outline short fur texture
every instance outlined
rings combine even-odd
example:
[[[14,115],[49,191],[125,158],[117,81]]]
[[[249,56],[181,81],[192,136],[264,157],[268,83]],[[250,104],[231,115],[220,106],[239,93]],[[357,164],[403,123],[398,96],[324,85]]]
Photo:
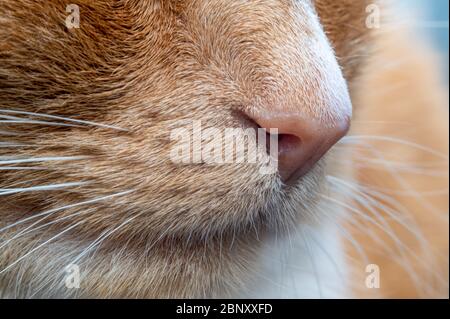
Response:
[[[244,164],[213,166],[203,164],[177,165],[169,160],[170,131],[186,121],[199,120],[211,127],[249,127],[248,121],[238,115],[240,111],[257,112],[260,106],[286,105],[297,108],[327,124],[341,113],[331,113],[324,101],[339,101],[348,87],[335,85],[343,75],[354,99],[355,114],[363,114],[364,105],[377,104],[376,98],[365,98],[361,92],[375,80],[366,75],[365,82],[358,82],[373,51],[374,37],[365,25],[367,1],[341,0],[185,0],[77,0],[81,13],[80,29],[65,28],[67,1],[2,0],[0,4],[0,178],[0,237],[0,288],[7,297],[94,297],[107,298],[224,297],[235,296],[253,281],[264,242],[276,236],[286,236],[291,228],[300,223],[314,226],[327,216],[319,208],[327,191],[326,174],[336,168],[331,158],[325,158],[294,187],[286,188],[277,175],[260,176],[257,166]],[[80,289],[69,290],[64,284],[65,267],[73,262],[80,264],[83,284]],[[337,149],[333,156],[346,159],[352,157]],[[360,120],[376,119],[374,115],[363,115]],[[330,69],[337,61],[342,69]]]

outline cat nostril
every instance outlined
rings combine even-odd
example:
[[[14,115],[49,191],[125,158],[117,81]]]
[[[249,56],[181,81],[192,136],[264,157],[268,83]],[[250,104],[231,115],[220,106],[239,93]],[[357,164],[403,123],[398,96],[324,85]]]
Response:
[[[329,149],[347,133],[350,123],[350,118],[348,117],[328,123],[324,123],[315,119],[309,118],[303,115],[289,114],[284,114],[280,112],[267,113],[256,116],[252,116],[252,120],[259,126],[267,130],[274,129],[278,129],[278,168],[279,174],[284,183],[289,184],[293,184],[313,167]]]
[[[293,149],[301,147],[301,142],[300,138],[294,135],[288,134],[279,134],[278,137],[278,146],[279,154],[282,154],[290,152]]]

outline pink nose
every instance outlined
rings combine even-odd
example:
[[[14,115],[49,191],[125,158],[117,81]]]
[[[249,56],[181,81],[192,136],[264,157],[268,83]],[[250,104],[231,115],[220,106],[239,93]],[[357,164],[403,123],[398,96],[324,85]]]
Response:
[[[268,131],[275,128],[278,129],[278,165],[279,173],[283,181],[287,184],[292,184],[311,169],[323,156],[331,147],[335,144],[348,132],[350,124],[350,117],[346,116],[328,123],[315,119],[309,118],[303,114],[284,113],[279,110],[270,111],[265,110],[257,115],[251,117],[260,127],[264,128]]]
[[[243,110],[256,124],[270,132],[271,128],[278,129],[278,173],[285,184],[293,184],[310,170],[325,154],[334,145],[348,132],[352,113],[352,105],[347,83],[333,51],[324,32],[317,30],[317,38],[313,41],[307,41],[301,38],[295,47],[296,53],[291,55],[291,59],[285,61],[286,65],[280,69],[276,68],[271,78],[276,80],[270,82]]]

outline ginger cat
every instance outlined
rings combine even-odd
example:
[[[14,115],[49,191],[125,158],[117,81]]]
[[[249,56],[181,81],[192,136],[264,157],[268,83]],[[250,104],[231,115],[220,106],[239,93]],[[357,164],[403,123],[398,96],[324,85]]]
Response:
[[[0,295],[5,298],[209,298],[217,297],[336,298],[448,297],[448,96],[439,81],[434,55],[404,29],[371,28],[367,18],[385,5],[383,1],[347,0],[78,0],[68,6],[67,1],[4,0],[0,1]],[[213,155],[222,160],[222,131],[235,128],[234,142],[247,140],[244,156],[254,151],[259,160],[253,162],[232,157],[230,162],[217,164],[203,148],[204,134],[196,132],[196,122],[216,133],[209,145],[221,150]],[[179,144],[172,138],[179,128],[188,142],[179,162],[172,160]],[[267,162],[275,171],[265,170]],[[265,132],[256,137],[251,131]]]

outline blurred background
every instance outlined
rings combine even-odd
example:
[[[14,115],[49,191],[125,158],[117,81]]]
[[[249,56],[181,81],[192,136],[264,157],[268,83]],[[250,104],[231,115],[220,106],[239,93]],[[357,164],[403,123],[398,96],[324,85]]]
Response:
[[[449,0],[398,0],[398,4],[402,10],[405,10],[409,18],[408,22],[415,26],[418,32],[423,33],[423,35],[440,53],[442,57],[442,75],[447,84],[449,80],[449,71],[448,73],[449,64]]]

